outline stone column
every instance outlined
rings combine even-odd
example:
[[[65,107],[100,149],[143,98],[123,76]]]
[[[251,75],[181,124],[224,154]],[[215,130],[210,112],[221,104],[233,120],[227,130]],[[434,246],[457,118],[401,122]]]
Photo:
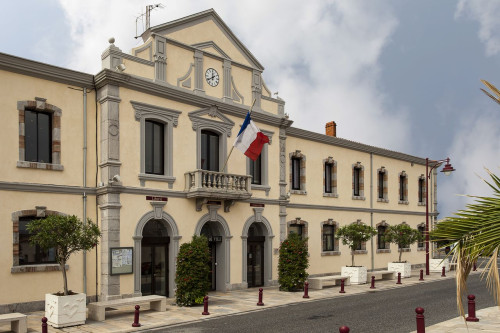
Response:
[[[155,69],[155,79],[161,81],[166,82],[166,66],[167,62],[166,49],[166,39],[160,36],[156,36],[156,45],[154,57]]]
[[[231,86],[231,61],[226,59],[225,59],[223,63],[223,78],[222,76],[223,84],[223,100],[224,102],[228,102],[232,101]]]
[[[261,72],[257,71],[258,70],[253,70],[252,77],[252,103],[254,99],[255,101],[254,109],[257,110],[261,110],[261,105],[262,87]]]
[[[287,215],[286,210],[288,199],[286,192],[286,188],[287,184],[286,179],[286,164],[287,160],[286,155],[286,130],[284,127],[280,127],[279,132],[279,155],[280,177],[279,183],[280,193],[279,215],[280,225],[280,243],[284,241],[287,237],[286,232],[286,217]]]
[[[120,298],[120,293],[119,276],[111,276],[110,268],[111,256],[109,248],[120,246],[120,195],[121,181],[115,176],[119,176],[121,163],[120,161],[119,140],[119,105],[120,101],[119,94],[119,86],[108,85],[98,90],[98,95],[100,106],[100,114],[101,118],[100,127],[100,148],[101,152],[99,168],[100,167],[101,181],[105,186],[98,198],[98,202],[101,214],[101,229],[102,235],[100,247],[101,263],[100,300],[106,300]]]
[[[199,51],[200,50],[195,50],[194,55],[194,93],[197,94],[204,94],[205,92],[203,88],[203,52]]]

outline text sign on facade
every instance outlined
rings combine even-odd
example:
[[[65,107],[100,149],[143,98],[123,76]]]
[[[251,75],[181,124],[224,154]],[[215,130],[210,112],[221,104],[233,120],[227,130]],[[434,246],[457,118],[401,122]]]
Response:
[[[265,204],[255,203],[250,203],[250,207],[265,207]]]
[[[151,201],[160,201],[167,202],[168,200],[168,198],[167,197],[153,196],[146,196],[146,200]]]

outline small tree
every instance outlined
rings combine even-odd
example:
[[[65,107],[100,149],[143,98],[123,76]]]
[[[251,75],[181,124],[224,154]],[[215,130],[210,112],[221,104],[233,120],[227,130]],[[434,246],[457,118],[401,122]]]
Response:
[[[54,248],[56,253],[55,255],[56,261],[60,266],[62,271],[64,284],[64,296],[69,294],[67,283],[66,264],[72,254],[81,251],[88,251],[98,244],[101,233],[97,225],[93,223],[89,218],[85,224],[76,216],[51,215],[43,219],[37,219],[33,220],[28,224],[27,228],[31,235],[30,238],[31,243],[38,245],[45,251]]]
[[[193,236],[192,241],[181,245],[177,259],[177,266],[175,282],[177,287],[176,292],[176,303],[180,306],[191,306],[203,303],[203,299],[206,295],[210,287],[209,275],[210,273],[210,255],[207,238],[203,235],[199,236]]]
[[[278,281],[280,286],[280,290],[287,291],[293,291],[302,289],[308,276],[306,269],[309,267],[308,256],[307,239],[303,239],[298,234],[292,233],[288,237],[280,246],[279,255],[278,271],[279,275]]]
[[[398,262],[402,262],[402,253],[404,248],[408,248],[409,246],[422,239],[421,233],[416,229],[414,229],[409,226],[405,224],[398,224],[400,225],[389,226],[386,230],[384,237],[385,241],[396,244],[398,245],[399,257]]]
[[[352,266],[355,267],[354,260],[354,254],[357,249],[361,246],[361,244],[367,241],[377,234],[376,229],[364,224],[358,223],[354,223],[339,228],[336,233],[335,237],[338,239],[341,239],[343,244],[348,246],[351,250],[352,262]]]

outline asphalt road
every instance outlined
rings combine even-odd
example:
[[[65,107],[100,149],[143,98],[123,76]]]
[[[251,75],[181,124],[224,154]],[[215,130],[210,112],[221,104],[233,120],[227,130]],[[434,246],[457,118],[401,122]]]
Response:
[[[155,332],[327,332],[338,332],[339,327],[345,325],[349,327],[351,333],[364,332],[391,332],[400,333],[416,331],[415,307],[424,307],[425,323],[428,326],[457,317],[455,282],[454,278],[446,280],[376,292],[335,298],[274,308],[237,315],[211,319],[206,321],[155,330]],[[494,306],[494,300],[487,290],[485,281],[480,281],[479,275],[469,276],[468,285],[468,293],[476,295],[476,309]],[[463,302],[467,307],[467,299]]]

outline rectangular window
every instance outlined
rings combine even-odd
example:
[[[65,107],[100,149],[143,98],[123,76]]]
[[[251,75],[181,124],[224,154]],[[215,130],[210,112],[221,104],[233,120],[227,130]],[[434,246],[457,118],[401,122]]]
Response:
[[[39,264],[56,263],[55,254],[55,249],[52,248],[47,251],[43,251],[38,245],[31,244],[30,239],[30,234],[27,229],[27,225],[36,218],[32,217],[21,217],[19,220],[19,265],[28,265]]]
[[[354,187],[353,192],[354,196],[360,196],[360,168],[355,167],[353,170],[354,175]]]
[[[323,252],[330,251],[334,251],[334,229],[335,229],[334,225],[323,225],[323,233],[322,237],[323,245]]]
[[[425,199],[424,197],[425,189],[425,184],[424,179],[420,178],[418,181],[418,197],[419,203],[423,203]]]
[[[400,177],[400,183],[399,181],[400,189],[399,188],[400,195],[400,201],[405,201],[405,183],[406,177],[402,175]]]
[[[332,175],[333,165],[329,163],[325,163],[324,169],[325,171],[324,180],[325,178],[324,191],[326,193],[332,193]]]
[[[299,158],[292,158],[292,189],[295,190],[299,190],[301,189],[300,178],[300,165],[301,159]]]
[[[152,121],[146,120],[145,123],[146,128],[145,133],[145,172],[149,174],[153,174],[164,175],[164,124]]]
[[[378,175],[378,198],[380,199],[384,199],[384,177],[385,173],[383,172],[379,172]]]
[[[419,226],[418,229],[421,235],[421,239],[418,242],[418,247],[421,248],[425,247],[424,243],[425,235],[425,227],[423,226]]]
[[[259,155],[257,159],[254,161],[250,159],[249,158],[250,166],[250,174],[252,177],[252,184],[262,185],[262,178],[261,180],[262,173],[261,156],[263,155]]]
[[[289,227],[289,234],[290,234],[294,233],[299,235],[302,239],[303,237],[303,225],[297,224],[291,224]]]
[[[201,169],[206,170],[219,172],[219,136],[217,133],[206,130],[201,131]]]
[[[25,161],[44,163],[52,163],[52,118],[51,114],[47,113],[25,110],[24,114],[25,120]]]
[[[378,249],[386,249],[386,242],[384,238],[386,230],[386,227],[384,226],[379,226],[377,232],[377,237]]]

